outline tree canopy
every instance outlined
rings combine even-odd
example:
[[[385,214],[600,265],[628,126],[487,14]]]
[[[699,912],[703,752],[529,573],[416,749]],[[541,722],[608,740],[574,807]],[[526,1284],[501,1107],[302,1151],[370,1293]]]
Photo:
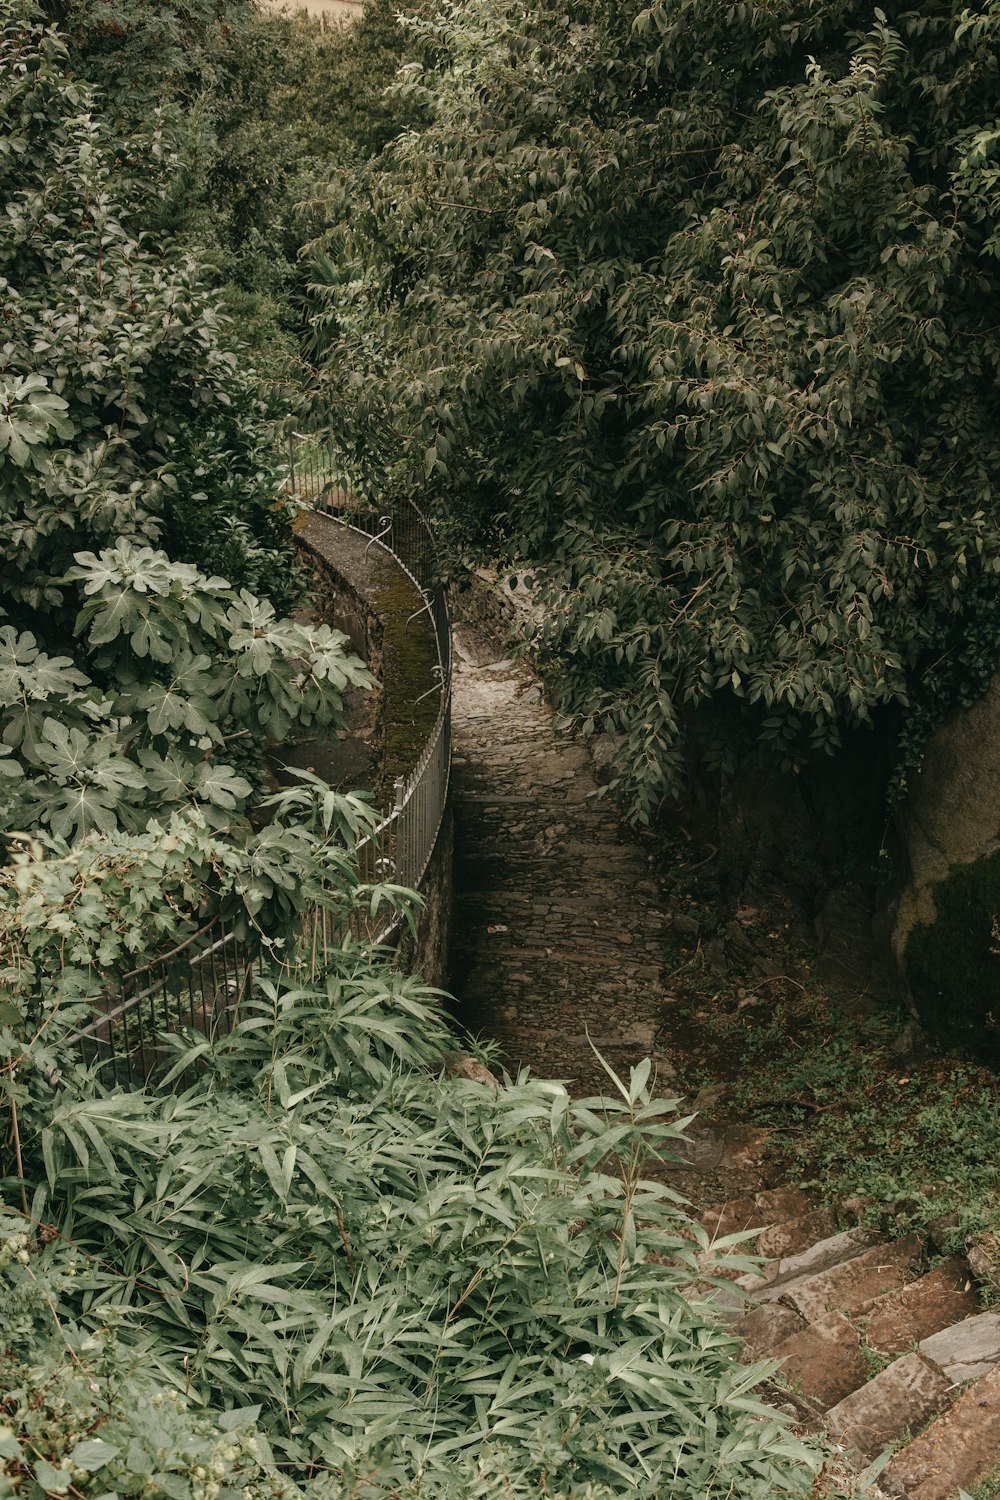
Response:
[[[415,106],[385,93],[409,41],[392,0],[369,0],[356,22],[324,28],[303,13],[276,13],[245,0],[160,0],[47,0],[43,8],[59,25],[73,79],[93,86],[100,111],[115,140],[118,165],[147,190],[141,213],[145,233],[197,253],[209,264],[218,291],[264,374],[287,382],[309,377],[299,363],[306,278],[298,252],[323,229],[323,217],[311,207],[335,163],[373,154],[420,114]]]
[[[1000,101],[999,18],[936,0],[884,12],[856,0],[715,4],[715,0],[521,5],[470,0],[420,24],[438,49],[435,67],[411,69],[407,86],[434,118],[346,186],[336,252],[348,268],[327,289],[328,368],[339,435],[388,484],[432,496],[459,544],[532,577],[543,606],[534,639],[559,704],[588,732],[604,728],[619,739],[618,786],[635,815],[644,819],[682,779],[687,734],[716,762],[750,739],[774,743],[789,761],[837,747],[844,729],[914,697],[931,666],[959,644],[993,594],[1000,557],[997,396],[1000,267],[986,210]],[[996,665],[1000,644],[991,626],[984,654]]]

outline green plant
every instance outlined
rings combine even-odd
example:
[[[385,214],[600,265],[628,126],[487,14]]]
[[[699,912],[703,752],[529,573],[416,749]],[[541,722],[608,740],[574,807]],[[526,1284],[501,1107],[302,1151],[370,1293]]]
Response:
[[[328,366],[340,439],[383,483],[431,495],[461,549],[494,556],[533,581],[541,608],[531,636],[559,708],[586,734],[609,731],[619,749],[612,787],[646,821],[683,779],[685,741],[709,764],[730,765],[753,744],[788,766],[838,749],[843,731],[907,704],[945,642],[960,639],[994,586],[1000,541],[993,404],[1000,263],[986,252],[980,210],[956,187],[960,142],[985,146],[996,117],[995,14],[974,18],[950,1],[883,12],[861,3],[720,4],[524,6],[473,0],[419,23],[434,65],[409,67],[405,87],[433,116],[427,130],[398,140],[336,199],[326,316],[332,329]],[[972,691],[997,643],[993,628],[953,692]]]
[[[0,293],[5,341],[0,367],[0,468],[5,496],[0,514],[0,543],[7,566],[4,603],[19,623],[37,630],[51,617],[65,630],[59,581],[79,551],[121,541],[154,546],[168,536],[177,561],[206,562],[221,528],[239,526],[241,547],[231,554],[228,581],[238,587],[262,584],[267,595],[267,572],[287,575],[291,550],[272,513],[281,478],[252,371],[237,372],[237,357],[195,261],[181,255],[166,263],[143,239],[141,223],[134,223],[133,180],[117,157],[89,94],[69,74],[66,48],[56,33],[42,31],[20,0],[4,0],[0,10],[0,101],[8,132],[20,143],[0,160],[0,178],[7,206],[0,232]],[[275,576],[280,599],[288,599],[287,577]],[[174,502],[189,510],[181,526],[172,512]],[[201,514],[192,514],[189,498],[198,495]]]
[[[342,909],[400,894],[358,887],[349,852],[365,809],[306,778],[274,799],[276,816],[244,851],[189,819],[141,840],[83,840],[65,852],[25,848],[0,884],[12,1003],[0,1008],[0,1104],[11,1123],[0,1157],[0,1190],[23,1203],[8,1262],[14,1277],[32,1273],[39,1240],[72,1247],[75,1274],[55,1280],[45,1300],[62,1327],[105,1348],[114,1380],[106,1422],[139,1365],[152,1389],[184,1393],[169,1419],[182,1432],[195,1402],[206,1414],[192,1451],[217,1441],[216,1468],[244,1462],[218,1431],[257,1422],[292,1494],[297,1483],[331,1496],[576,1496],[607,1500],[617,1494],[702,1496],[814,1494],[810,1454],[752,1394],[764,1368],[740,1365],[734,1340],[695,1299],[708,1241],[646,1167],[682,1137],[675,1101],[651,1098],[647,1061],[608,1098],[573,1102],[561,1085],[521,1078],[492,1088],[450,1074],[454,1043],[437,993],[389,968],[383,955],[346,941],[318,960],[301,928],[303,910],[319,899]],[[230,1035],[159,1037],[169,1067],[159,1092],[125,1091],[76,1061],[63,1040],[167,909],[195,913],[208,905],[264,929],[261,959]],[[35,1459],[71,1463],[81,1422],[58,1415],[47,1448],[27,1458],[23,1438],[34,1418],[18,1395],[7,1477],[29,1484]],[[14,1370],[35,1359],[36,1322],[13,1322],[0,1350]],[[155,1451],[159,1472],[177,1467],[169,1423]],[[157,850],[160,881],[151,880],[151,846]],[[145,1431],[142,1402],[130,1419]]]
[[[279,1495],[282,1481],[270,1461],[266,1441],[255,1429],[253,1408],[208,1416],[174,1388],[162,1386],[142,1372],[140,1359],[120,1345],[110,1322],[90,1333],[60,1320],[56,1308],[71,1290],[81,1261],[78,1253],[59,1237],[0,1207],[0,1285],[5,1310],[0,1346],[0,1486],[5,1496],[138,1494],[156,1492],[182,1500],[235,1500],[239,1496]]]
[[[893,1049],[902,1018],[890,1011],[867,1018],[847,1018],[821,994],[802,994],[777,1017],[754,1017],[746,1010],[721,1019],[725,1033],[706,1071],[708,1079],[730,1078],[723,1108],[771,1130],[770,1149],[789,1178],[806,1184],[836,1204],[850,1198],[866,1226],[901,1234],[947,1223],[947,1249],[962,1250],[971,1238],[1000,1231],[1000,1143],[997,1126],[998,1084],[986,1069],[935,1058],[902,1069]]]
[[[93,1077],[69,1067],[54,1093],[35,1072],[30,1039],[22,1048],[20,1129],[34,1220],[55,1220],[77,1255],[76,1275],[58,1290],[58,1313],[96,1337],[110,1319],[125,1359],[133,1350],[160,1388],[183,1388],[214,1413],[260,1405],[259,1423],[290,1478],[332,1495],[639,1495],[763,1496],[815,1494],[808,1452],[751,1393],[764,1370],[739,1365],[734,1341],[691,1298],[704,1240],[666,1190],[645,1177],[644,1161],[680,1139],[672,1102],[650,1098],[646,1062],[608,1099],[573,1102],[560,1085],[522,1079],[495,1089],[446,1076],[441,1065],[452,1043],[433,994],[346,946],[318,985],[273,970],[232,1037],[198,1049],[206,1068],[199,1082],[176,1098],[107,1090]]]
[[[0,296],[6,338],[0,358],[0,553],[5,569],[0,605],[0,830],[46,829],[57,838],[144,828],[149,818],[194,805],[217,826],[239,823],[254,793],[261,741],[285,737],[293,724],[322,730],[338,723],[343,690],[369,681],[360,663],[345,654],[343,635],[278,617],[273,601],[290,606],[297,596],[287,515],[277,504],[281,472],[252,371],[237,373],[237,358],[191,260],[164,263],[129,222],[127,176],[90,108],[90,96],[70,77],[64,42],[39,26],[21,0],[0,2],[0,108],[16,147],[0,156],[0,178],[7,206],[0,229]]]
[[[81,603],[75,622],[76,660],[90,669],[84,673],[69,657],[48,655],[30,632],[0,626],[0,707],[4,712],[4,802],[0,815],[7,830],[47,827],[58,837],[75,837],[93,830],[142,829],[149,818],[191,804],[222,826],[243,812],[254,787],[226,762],[230,740],[286,737],[292,725],[325,727],[338,722],[344,689],[371,681],[361,663],[344,653],[345,636],[327,626],[308,627],[277,618],[269,604],[155,551],[123,541],[99,554],[82,552],[60,582],[61,599],[75,592]]]

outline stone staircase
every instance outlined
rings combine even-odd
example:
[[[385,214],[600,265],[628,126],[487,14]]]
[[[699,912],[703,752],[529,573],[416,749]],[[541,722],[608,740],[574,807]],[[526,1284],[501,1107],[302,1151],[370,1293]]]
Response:
[[[952,1256],[928,1269],[929,1247],[918,1235],[890,1241],[857,1228],[840,1229],[830,1208],[819,1207],[799,1188],[778,1188],[735,1199],[700,1215],[701,1224],[722,1257],[725,1283],[712,1289],[711,1298],[743,1342],[746,1359],[771,1358],[782,1361],[778,1378],[798,1423],[829,1435],[861,1469],[890,1447],[896,1450],[877,1480],[882,1493],[912,1500],[958,1500],[959,1493],[995,1476],[1000,1494],[1000,1314],[981,1310],[976,1280],[965,1256]],[[758,1270],[747,1272],[742,1258],[750,1251],[765,1258]],[[750,1237],[734,1245],[725,1238],[750,1232]]]

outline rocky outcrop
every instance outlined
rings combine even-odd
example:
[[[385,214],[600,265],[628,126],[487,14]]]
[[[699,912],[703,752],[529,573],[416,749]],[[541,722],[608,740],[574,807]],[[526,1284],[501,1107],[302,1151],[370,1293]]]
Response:
[[[892,920],[891,941],[894,955],[924,1029],[944,1045],[973,1053],[986,1061],[1000,1062],[1000,965],[992,926],[1000,907],[1000,673],[982,700],[951,717],[932,739],[898,822],[908,874]]]

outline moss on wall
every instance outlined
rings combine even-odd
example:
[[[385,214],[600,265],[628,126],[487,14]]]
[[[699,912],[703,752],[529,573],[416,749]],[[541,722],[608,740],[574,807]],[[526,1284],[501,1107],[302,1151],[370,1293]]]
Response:
[[[954,869],[947,879],[932,887],[938,917],[934,923],[915,925],[907,941],[904,960],[906,975],[921,1022],[929,1036],[946,1050],[966,1054],[1000,1069],[1000,954],[996,951],[1000,945],[993,935],[993,924],[1000,911],[1000,852]]]

